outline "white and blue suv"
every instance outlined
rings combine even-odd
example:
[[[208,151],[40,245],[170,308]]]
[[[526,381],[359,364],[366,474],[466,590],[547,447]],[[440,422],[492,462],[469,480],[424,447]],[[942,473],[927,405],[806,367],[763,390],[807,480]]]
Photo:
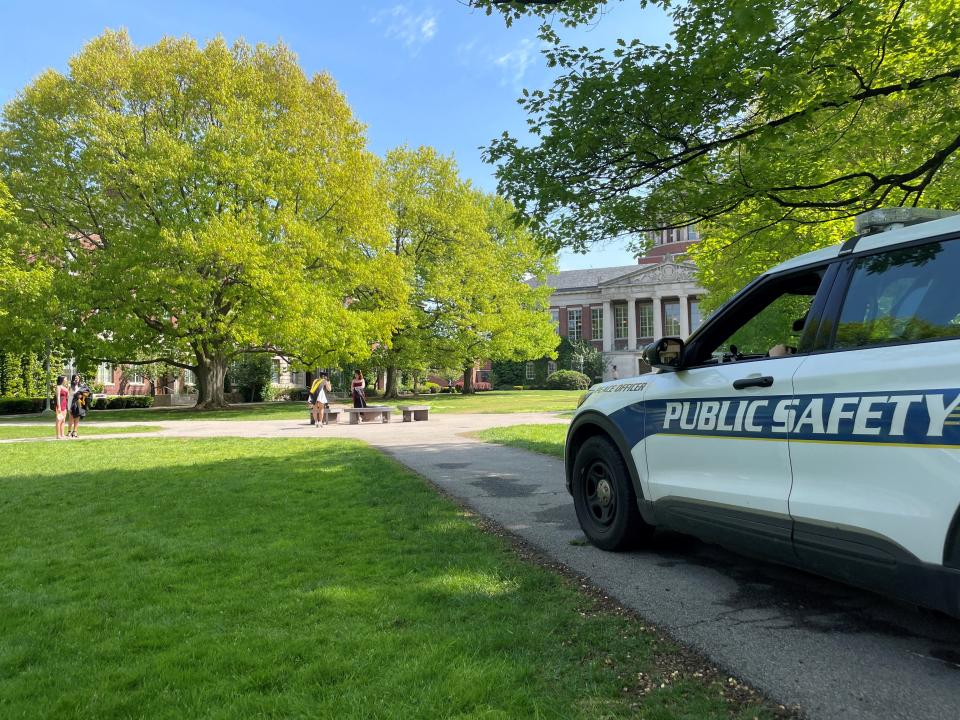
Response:
[[[657,372],[591,387],[574,417],[566,439],[566,479],[581,526],[594,545],[611,551],[638,545],[657,527],[666,527],[757,556],[793,565],[960,617],[960,215],[854,237],[843,244],[797,257],[766,272],[719,309],[689,339],[664,338],[647,347],[645,358]]]

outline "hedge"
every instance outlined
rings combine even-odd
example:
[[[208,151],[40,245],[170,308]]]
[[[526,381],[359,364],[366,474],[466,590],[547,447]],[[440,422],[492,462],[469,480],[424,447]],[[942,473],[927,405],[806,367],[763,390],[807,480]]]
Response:
[[[154,398],[149,395],[132,395],[128,396],[108,396],[95,399],[92,406],[93,410],[115,409],[136,408],[148,408],[153,406],[154,402]]]
[[[0,415],[39,413],[44,409],[45,399],[41,398],[2,398],[0,401]]]
[[[584,390],[588,389],[591,383],[590,379],[586,374],[571,370],[559,370],[550,375],[547,379],[546,384],[548,389],[577,390]]]
[[[153,406],[154,398],[149,395],[131,395],[127,396],[108,396],[95,399],[90,407],[93,410],[135,408],[148,408]],[[0,398],[0,415],[24,414],[39,413],[43,411],[45,403],[45,398]],[[54,402],[51,398],[51,408]]]

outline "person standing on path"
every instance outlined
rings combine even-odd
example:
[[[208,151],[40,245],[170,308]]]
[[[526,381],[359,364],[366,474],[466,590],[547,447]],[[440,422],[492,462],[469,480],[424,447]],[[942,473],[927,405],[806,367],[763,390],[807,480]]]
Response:
[[[56,427],[57,439],[64,439],[64,424],[66,420],[69,404],[69,391],[66,376],[61,375],[57,377],[57,383],[54,394],[56,413]]]
[[[89,399],[91,394],[89,388],[83,381],[80,375],[75,374],[71,379],[69,402],[68,436],[74,438],[78,437],[79,422],[87,413]]]
[[[312,385],[308,403],[312,409],[312,421],[319,427],[326,424],[326,415],[325,411],[328,403],[327,392],[331,390],[331,386],[328,377],[326,373],[321,372]]]
[[[365,380],[361,370],[356,369],[351,384],[351,390],[354,408],[364,408],[368,406],[365,399]]]

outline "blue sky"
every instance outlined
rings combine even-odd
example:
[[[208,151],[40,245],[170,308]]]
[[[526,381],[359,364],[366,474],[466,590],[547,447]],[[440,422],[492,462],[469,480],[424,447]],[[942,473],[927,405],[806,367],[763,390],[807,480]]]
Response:
[[[305,72],[330,71],[347,97],[357,117],[367,125],[371,149],[380,154],[400,144],[433,146],[456,157],[462,174],[486,190],[496,189],[493,168],[482,161],[479,147],[505,130],[525,135],[525,116],[516,101],[522,88],[547,87],[551,75],[539,51],[535,22],[520,22],[507,29],[499,16],[488,17],[456,0],[381,2],[197,2],[124,2],[103,0],[31,2],[0,0],[0,40],[3,48],[0,66],[0,103],[5,103],[48,66],[64,71],[67,61],[85,42],[108,28],[127,28],[136,44],[151,44],[164,35],[190,35],[202,41],[220,34],[228,40],[242,38],[251,43],[283,41],[297,53]],[[655,43],[666,41],[670,23],[657,9],[640,10],[638,0],[624,0],[596,25],[565,34],[568,42],[596,47],[611,47],[619,35]],[[579,255],[561,254],[561,269],[630,264],[634,260],[618,244]]]

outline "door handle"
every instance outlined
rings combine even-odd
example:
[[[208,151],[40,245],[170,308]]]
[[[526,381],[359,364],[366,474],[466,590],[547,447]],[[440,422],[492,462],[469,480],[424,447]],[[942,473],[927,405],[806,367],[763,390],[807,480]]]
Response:
[[[773,386],[774,380],[772,376],[757,376],[738,379],[733,382],[733,388],[739,390],[754,387],[761,387],[765,388]]]

